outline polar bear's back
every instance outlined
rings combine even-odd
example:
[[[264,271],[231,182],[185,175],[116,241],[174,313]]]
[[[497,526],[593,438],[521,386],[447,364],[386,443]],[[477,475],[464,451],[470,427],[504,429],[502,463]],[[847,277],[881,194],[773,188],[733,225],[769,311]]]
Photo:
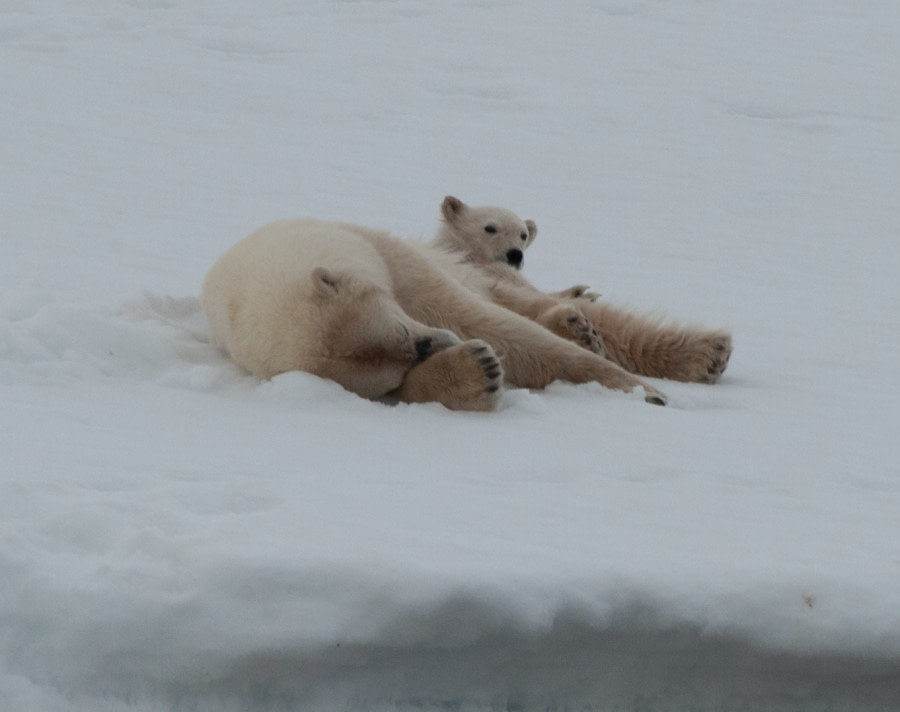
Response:
[[[304,355],[309,352],[317,335],[317,312],[312,303],[312,285],[309,274],[318,266],[330,271],[349,273],[389,288],[390,280],[384,261],[367,238],[367,229],[352,225],[308,219],[269,223],[243,239],[223,254],[210,270],[204,282],[202,300],[213,341],[223,346],[237,363],[260,377],[267,377],[283,371],[304,368]]]
[[[218,262],[233,264],[246,276],[263,276],[268,282],[293,284],[308,277],[309,273],[316,267],[362,275],[375,282],[384,283],[388,278],[387,270],[377,252],[366,237],[374,232],[355,225],[311,219],[272,222],[260,228],[236,244]]]

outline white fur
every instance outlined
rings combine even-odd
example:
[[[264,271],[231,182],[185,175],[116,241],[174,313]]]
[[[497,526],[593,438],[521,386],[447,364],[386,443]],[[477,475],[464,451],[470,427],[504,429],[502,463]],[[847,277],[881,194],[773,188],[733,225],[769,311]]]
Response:
[[[407,401],[436,400],[451,407],[487,410],[496,406],[500,376],[512,386],[541,387],[556,379],[578,382],[595,381],[626,392],[641,385],[654,401],[664,400],[661,394],[618,367],[491,301],[492,277],[473,265],[464,263],[457,254],[436,245],[419,245],[399,240],[383,232],[359,226],[308,219],[268,224],[231,248],[214,264],[204,283],[202,298],[213,336],[239,365],[264,379],[288,370],[305,370],[337,381],[349,390],[371,399],[392,395]],[[514,238],[526,242],[530,233],[525,223],[516,219]]]

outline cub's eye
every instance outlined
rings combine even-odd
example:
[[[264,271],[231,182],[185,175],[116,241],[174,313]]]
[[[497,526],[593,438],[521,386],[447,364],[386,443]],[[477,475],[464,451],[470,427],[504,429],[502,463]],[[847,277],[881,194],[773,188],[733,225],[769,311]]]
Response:
[[[520,234],[520,238],[524,241],[528,240],[527,239],[527,233],[523,232]]]
[[[488,225],[484,227],[484,231],[489,234],[495,234],[497,231],[497,227],[491,224]]]

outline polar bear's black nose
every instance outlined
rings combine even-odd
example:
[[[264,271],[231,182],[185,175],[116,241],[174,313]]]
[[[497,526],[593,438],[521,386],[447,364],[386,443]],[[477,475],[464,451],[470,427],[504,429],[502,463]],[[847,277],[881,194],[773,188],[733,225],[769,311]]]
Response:
[[[512,248],[506,253],[506,257],[508,264],[518,269],[522,264],[524,256],[522,250],[516,248]]]
[[[432,339],[429,337],[416,340],[415,347],[417,355],[420,360],[424,359],[431,354],[432,347]]]

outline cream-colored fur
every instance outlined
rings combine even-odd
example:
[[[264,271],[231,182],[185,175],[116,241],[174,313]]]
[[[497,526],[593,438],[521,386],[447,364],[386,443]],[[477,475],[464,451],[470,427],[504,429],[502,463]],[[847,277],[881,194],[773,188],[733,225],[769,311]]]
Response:
[[[417,322],[404,313],[390,294],[391,275],[371,243],[349,227],[309,220],[271,223],[235,245],[216,262],[205,280],[202,297],[212,336],[240,366],[263,379],[291,370],[304,370],[334,379],[347,388],[366,397],[378,397],[398,387],[409,370],[425,355],[460,342],[452,334]]]
[[[583,285],[552,293],[544,293],[532,285],[519,271],[524,263],[522,255],[511,261],[506,258],[517,236],[515,226],[523,223],[511,213],[498,208],[471,207],[449,195],[442,204],[443,226],[432,244],[461,254],[461,260],[479,267],[492,281],[490,294],[493,301],[544,326],[555,333],[607,358],[634,374],[684,381],[716,383],[726,368],[732,349],[731,335],[726,331],[694,328],[646,317],[601,301]],[[522,252],[533,243],[538,230],[533,221],[528,221],[528,239],[520,238]],[[486,225],[505,219],[510,227],[505,230],[485,230]]]
[[[665,396],[625,370],[491,301],[492,278],[478,267],[461,261],[459,254],[436,246],[405,242],[386,233],[359,226],[311,219],[268,224],[230,249],[214,264],[204,283],[202,298],[213,336],[238,364],[264,379],[288,370],[302,370],[335,380],[349,390],[368,398],[394,398],[409,402],[436,401],[455,409],[492,410],[498,403],[501,382],[514,387],[540,388],[557,379],[577,383],[594,381],[622,392],[642,387],[649,402],[665,403]]]

